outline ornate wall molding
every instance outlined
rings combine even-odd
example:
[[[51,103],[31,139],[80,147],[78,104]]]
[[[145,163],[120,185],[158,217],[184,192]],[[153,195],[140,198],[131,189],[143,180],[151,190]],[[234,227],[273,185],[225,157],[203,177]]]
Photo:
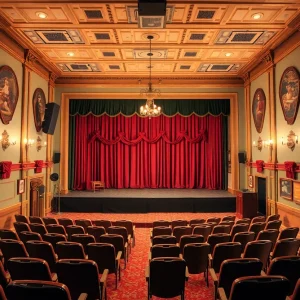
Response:
[[[35,163],[33,162],[26,162],[22,163],[16,163],[12,164],[12,171],[27,171],[31,169],[35,169],[36,167]],[[51,168],[53,166],[53,162],[51,161],[44,161],[43,164],[42,168]]]
[[[279,163],[265,162],[264,165],[264,170],[271,170],[282,171],[286,171],[284,163]],[[247,165],[248,166],[252,168],[257,168],[256,162],[248,162]],[[300,173],[300,163],[298,163],[296,168],[295,171],[296,173]]]

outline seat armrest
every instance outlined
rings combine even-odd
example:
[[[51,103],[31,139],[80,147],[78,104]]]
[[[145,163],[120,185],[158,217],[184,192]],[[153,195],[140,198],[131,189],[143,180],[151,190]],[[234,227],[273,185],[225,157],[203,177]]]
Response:
[[[124,248],[128,249],[126,248],[128,248],[128,243],[127,242],[124,244]]]
[[[57,275],[56,273],[52,273],[51,276],[52,281],[55,282],[58,280]]]
[[[182,259],[183,259],[183,255],[181,254],[179,254],[179,258]]]
[[[86,293],[81,293],[78,299],[79,300],[86,300],[88,296],[88,294]]]
[[[128,241],[131,241],[132,238],[131,234],[128,234]]]
[[[148,265],[145,270],[145,273],[146,281],[149,281],[150,272],[150,268]]]
[[[189,274],[188,267],[186,267],[185,275],[185,279],[187,282],[189,278]]]
[[[149,262],[152,258],[152,255],[150,254],[152,254],[150,250],[148,257]]]
[[[102,275],[100,280],[100,284],[105,285],[106,283],[107,278],[109,271],[108,269],[105,269]]]
[[[213,280],[215,285],[217,285],[218,281],[218,278],[216,274],[214,269],[213,268],[209,268],[209,272],[212,278],[212,280]]]
[[[261,274],[261,276],[267,276],[267,275],[262,269]]]
[[[211,254],[208,254],[208,264],[211,268],[212,264],[213,259]]]
[[[118,251],[116,259],[117,260],[119,261],[120,260],[122,255],[122,251]]]
[[[218,292],[220,300],[227,300],[226,293],[225,295],[225,290],[222,288],[218,288]]]
[[[9,273],[6,273],[5,276],[7,283],[9,283],[11,279],[11,277]]]

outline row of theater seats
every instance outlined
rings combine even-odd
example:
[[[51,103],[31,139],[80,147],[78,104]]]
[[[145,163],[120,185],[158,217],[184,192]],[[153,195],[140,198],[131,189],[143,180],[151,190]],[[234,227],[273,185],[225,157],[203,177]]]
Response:
[[[184,283],[189,273],[194,274],[204,273],[207,285],[209,272],[215,284],[215,297],[222,299],[229,299],[232,283],[237,279],[244,276],[257,276],[254,278],[240,279],[238,286],[248,285],[255,289],[254,285],[258,284],[265,287],[275,285],[274,294],[266,294],[262,299],[285,299],[285,295],[291,295],[295,289],[295,296],[291,299],[297,299],[299,291],[300,284],[295,288],[297,281],[300,277],[300,258],[297,254],[300,244],[300,240],[296,238],[300,228],[289,228],[279,231],[279,227],[269,229],[270,224],[280,224],[278,215],[270,216],[267,222],[260,217],[235,221],[235,216],[229,216],[222,220],[218,218],[202,219],[169,221],[161,220],[153,222],[153,227],[150,234],[151,244],[149,259],[150,263],[146,270],[148,285],[148,294],[163,297],[173,297],[177,295],[184,295]],[[230,299],[261,299],[249,292],[247,296],[240,297],[237,285],[234,289],[238,296]],[[230,233],[215,233],[214,228],[222,227],[225,222],[232,222],[225,225],[230,227]],[[256,224],[261,225],[260,231],[247,231],[256,227]],[[279,285],[282,294],[276,292]],[[181,269],[181,277],[177,274]],[[175,292],[173,285],[178,287]],[[165,282],[164,277],[170,279]],[[272,262],[268,268],[269,260]],[[262,272],[267,270],[267,274]],[[151,280],[152,276],[156,277]],[[173,263],[174,265],[168,269]]]

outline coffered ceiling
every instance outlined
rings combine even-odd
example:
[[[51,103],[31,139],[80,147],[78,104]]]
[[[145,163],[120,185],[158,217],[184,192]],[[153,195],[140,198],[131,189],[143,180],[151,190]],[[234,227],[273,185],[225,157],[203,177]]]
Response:
[[[149,43],[146,37],[150,34],[154,36],[152,44],[152,73],[154,78],[192,78],[217,76],[238,77],[242,75],[266,53],[284,40],[289,35],[299,29],[300,17],[300,0],[288,1],[234,1],[211,0],[205,1],[168,1],[165,29],[161,17],[146,17],[138,23],[138,1],[79,1],[75,0],[55,1],[38,0],[28,1],[0,1],[0,25],[2,29],[24,47],[30,49],[56,73],[58,77],[65,78],[146,78],[149,73],[149,62],[148,57]]]

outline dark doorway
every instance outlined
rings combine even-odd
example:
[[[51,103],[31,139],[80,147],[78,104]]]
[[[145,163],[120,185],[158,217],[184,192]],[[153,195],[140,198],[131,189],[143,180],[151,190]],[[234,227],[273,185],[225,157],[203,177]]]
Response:
[[[266,215],[266,179],[264,178],[258,177],[257,187],[258,201],[258,210],[260,214],[265,215]]]

